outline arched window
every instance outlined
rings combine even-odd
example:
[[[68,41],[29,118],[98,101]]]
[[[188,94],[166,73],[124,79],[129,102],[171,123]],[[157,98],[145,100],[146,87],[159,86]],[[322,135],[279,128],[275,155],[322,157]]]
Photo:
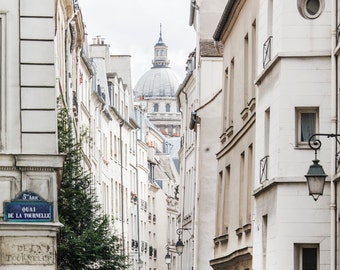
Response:
[[[170,104],[168,102],[166,105],[166,112],[170,112]]]
[[[159,105],[160,104],[156,103],[154,105],[154,112],[158,112],[159,110]]]

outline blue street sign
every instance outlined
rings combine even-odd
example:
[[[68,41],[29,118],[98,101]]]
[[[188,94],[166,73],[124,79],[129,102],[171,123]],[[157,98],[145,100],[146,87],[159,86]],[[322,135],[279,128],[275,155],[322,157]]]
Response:
[[[18,195],[15,199],[10,202],[4,202],[4,220],[10,222],[49,222],[53,220],[53,207],[52,203],[50,203],[44,200],[37,194],[33,192],[24,191]]]

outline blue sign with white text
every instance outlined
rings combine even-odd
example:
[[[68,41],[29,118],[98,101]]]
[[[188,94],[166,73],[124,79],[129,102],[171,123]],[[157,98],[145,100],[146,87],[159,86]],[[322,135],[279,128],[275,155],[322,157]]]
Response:
[[[50,203],[42,199],[37,193],[31,192],[26,191],[19,194],[13,201],[4,203],[4,220],[10,222],[49,222],[53,220],[53,207],[52,203]]]

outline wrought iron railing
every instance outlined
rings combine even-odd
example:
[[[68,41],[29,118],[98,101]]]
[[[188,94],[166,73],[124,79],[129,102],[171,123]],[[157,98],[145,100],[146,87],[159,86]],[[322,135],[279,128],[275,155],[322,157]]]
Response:
[[[265,68],[267,64],[271,61],[271,50],[272,38],[274,37],[270,36],[269,36],[267,40],[265,42],[263,46],[263,68]]]
[[[269,155],[266,155],[265,157],[260,160],[260,181],[261,185],[264,181],[268,180],[268,163]]]

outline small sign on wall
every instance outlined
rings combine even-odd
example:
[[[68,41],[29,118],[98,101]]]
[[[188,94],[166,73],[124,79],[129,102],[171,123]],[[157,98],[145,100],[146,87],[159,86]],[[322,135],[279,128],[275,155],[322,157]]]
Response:
[[[49,222],[53,221],[53,205],[42,198],[38,194],[29,191],[25,191],[18,194],[16,198],[10,202],[4,202],[4,220],[10,222]]]

